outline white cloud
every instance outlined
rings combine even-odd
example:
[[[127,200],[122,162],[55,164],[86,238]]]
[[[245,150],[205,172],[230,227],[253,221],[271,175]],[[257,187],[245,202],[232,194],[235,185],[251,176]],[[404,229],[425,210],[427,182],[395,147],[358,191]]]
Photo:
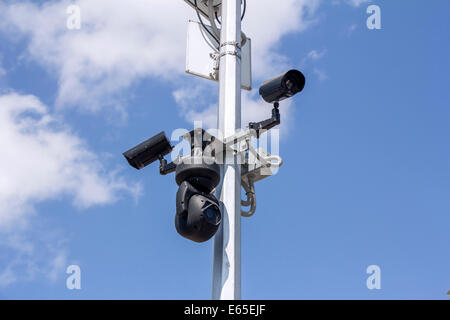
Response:
[[[207,86],[198,85],[192,88],[187,87],[176,91],[174,95],[175,100],[182,106],[184,115],[187,121],[193,124],[196,122],[201,122],[204,129],[217,128],[217,115],[218,107],[217,103],[211,103],[205,108],[193,108],[188,106],[195,106],[202,98],[202,92],[207,91]],[[251,122],[258,122],[270,118],[273,106],[265,102],[254,92],[242,91],[242,127],[244,128]],[[281,112],[281,116],[283,124],[280,128],[283,135],[290,129],[290,116],[293,105],[292,100],[284,100]]]
[[[319,61],[317,60],[320,60],[326,55],[327,51],[326,49],[320,50],[322,51],[317,50],[313,49],[315,50],[311,50],[301,61],[301,65],[304,66],[308,63],[315,63]]]
[[[3,58],[1,52],[0,54],[0,78],[6,75],[6,71],[3,66],[2,60]]]
[[[4,231],[0,231],[0,287],[6,287],[16,282],[30,281],[40,279],[46,281],[54,282],[64,276],[65,267],[67,266],[67,252],[65,248],[65,243],[64,236],[53,230],[44,229],[40,227],[41,223],[34,221],[32,228],[21,228],[14,230]]]
[[[11,93],[0,95],[0,126],[1,130],[0,141],[2,148],[2,157],[0,157],[0,230],[19,222],[24,223],[23,216],[32,212],[35,203],[57,198],[66,195],[72,197],[75,206],[83,208],[116,202],[120,193],[127,192],[137,196],[139,192],[139,185],[129,185],[119,176],[115,173],[107,173],[95,154],[89,150],[85,143],[75,135],[57,119],[49,113],[48,108],[44,105],[35,96]]]
[[[326,52],[325,48],[324,50],[321,51],[315,50],[310,51],[307,56],[306,59],[310,59],[311,60],[316,61],[320,59],[325,56]]]
[[[314,74],[318,77],[319,81],[324,81],[328,79],[328,76],[326,72],[318,68],[314,68],[313,71]]]
[[[252,40],[253,75],[258,79],[263,79],[280,73],[290,66],[290,58],[296,59],[294,52],[289,58],[280,54],[280,44],[283,37],[289,34],[301,32],[305,30],[314,22],[314,14],[320,2],[319,0],[283,0],[281,6],[279,1],[267,0],[256,0],[252,1],[248,1],[248,9],[245,20],[243,22],[243,30]]]
[[[320,2],[319,0],[283,0],[283,4],[270,0],[248,1],[248,9],[242,28],[246,35],[252,39],[252,64],[254,84],[279,74],[292,67],[292,61],[299,60],[294,53],[289,57],[280,54],[279,46],[283,37],[289,34],[304,31],[315,22],[314,15]],[[176,91],[173,98],[181,105],[186,119],[191,122],[202,120],[206,127],[216,127],[217,104],[207,103],[207,107],[202,110],[196,108],[202,101],[202,94],[212,91],[210,86],[198,84],[194,86],[187,85]],[[251,121],[259,121],[270,117],[272,106],[263,102],[254,89],[251,93],[243,91],[242,98],[242,126],[244,127]],[[289,118],[291,101],[283,101],[282,120],[286,123]],[[319,60],[327,51],[315,51],[310,52],[309,59]],[[288,126],[284,124],[281,130],[286,131]]]
[[[349,36],[353,34],[356,30],[358,26],[357,24],[352,24],[348,27],[348,31],[347,33]]]
[[[362,4],[371,2],[373,0],[345,0],[345,2],[355,7],[359,7]]]
[[[75,1],[63,0],[48,1],[40,4],[24,0],[0,3],[0,30],[14,44],[18,38],[25,40],[26,48],[21,57],[40,65],[57,78],[59,88],[55,102],[58,107],[75,106],[95,112],[107,107],[124,112],[125,108],[122,102],[128,88],[141,79],[151,77],[165,81],[178,81],[184,73],[186,30],[187,19],[196,19],[192,9],[180,0],[163,1],[159,0],[80,0],[74,2],[81,7],[82,30],[67,30],[66,25],[66,8]],[[125,191],[137,197],[140,185],[129,185],[117,174],[108,174],[95,155],[80,138],[73,134],[37,97],[12,93],[0,94],[0,119],[2,155],[0,160],[0,252],[15,251],[4,260],[0,253],[0,285],[7,285],[21,278],[33,278],[40,273],[53,280],[67,260],[64,245],[50,246],[58,236],[39,244],[34,242],[46,231],[27,235],[36,221],[34,208],[37,203],[62,197],[70,197],[75,205],[83,208],[112,203]],[[285,71],[299,57],[287,57],[280,54],[279,46],[284,35],[306,30],[314,21],[314,13],[321,0],[283,0],[283,6],[272,0],[249,0],[243,30],[253,41],[253,75],[256,82]],[[187,120],[203,120],[206,127],[215,127],[217,105],[208,98],[201,98],[205,89],[217,91],[217,84],[198,81],[199,85],[193,89],[190,78],[189,84],[181,82],[180,89],[173,94]],[[272,106],[263,102],[254,91],[243,93],[243,125],[270,117]],[[288,122],[292,100],[283,103],[283,122]]]
[[[57,106],[72,105],[79,105],[89,110],[96,111],[105,106],[120,108],[120,90],[127,88],[135,81],[147,76],[170,77],[174,74],[181,74],[184,70],[184,54],[187,20],[191,12],[183,1],[129,0],[80,0],[75,3],[81,7],[82,30],[70,30],[66,28],[66,8],[74,1],[62,0],[50,2],[40,5],[25,1],[8,4],[0,4],[0,29],[6,33],[13,30],[14,37],[25,36],[29,39],[26,57],[42,65],[58,77],[59,89],[57,100]]]
[[[67,30],[66,25],[66,9],[73,1],[62,0],[37,4],[27,1],[0,3],[0,30],[14,37],[21,35],[27,39],[26,57],[38,63],[57,76],[59,85],[57,106],[76,105],[95,111],[106,106],[122,108],[120,94],[137,80],[150,76],[164,79],[183,74],[185,57],[186,25],[188,18],[193,17],[193,10],[182,1],[132,0],[80,0],[75,3],[81,7],[82,30]],[[33,203],[56,197],[62,194],[71,194],[78,205],[87,206],[114,201],[117,191],[129,188],[119,178],[101,173],[101,166],[93,154],[89,152],[79,139],[66,130],[54,130],[54,118],[36,97],[11,94],[1,96],[0,121],[4,122],[1,129],[8,134],[2,135],[8,153],[0,161],[0,170],[7,171],[0,178],[0,226],[7,224],[9,220],[33,208]],[[256,79],[263,79],[283,71],[289,66],[289,58],[278,54],[278,46],[282,37],[290,33],[304,31],[310,24],[320,0],[284,0],[282,5],[271,0],[248,1],[248,8],[243,29],[253,41],[253,72]],[[181,90],[173,93],[188,120],[202,120],[209,126],[215,126],[216,104],[197,99],[204,90],[184,91],[187,86],[181,86]],[[270,116],[270,105],[263,103],[256,93],[243,93],[243,124]],[[217,88],[216,84],[201,84],[202,88]],[[195,102],[201,105],[203,109],[187,107]],[[283,107],[283,116],[287,117],[289,108]],[[34,157],[25,158],[22,154],[30,154]],[[34,117],[22,115],[34,112]],[[12,167],[8,161],[20,164]]]
[[[65,196],[71,198],[74,206],[82,208],[113,203],[123,194],[129,194],[134,197],[138,197],[140,193],[140,184],[128,184],[115,172],[108,174],[97,157],[82,140],[72,133],[60,120],[50,113],[48,108],[37,98],[31,95],[21,95],[13,92],[0,94],[0,143],[2,155],[0,159],[0,286],[7,286],[17,281],[32,280],[40,276],[53,282],[63,274],[67,255],[62,235],[42,227],[42,217],[37,214],[34,208],[37,203],[60,198]]]
[[[82,30],[67,30],[66,25],[66,9],[73,1],[61,0],[41,5],[34,4],[29,1],[0,5],[0,30],[13,32],[14,36],[21,35],[29,39],[26,57],[42,65],[58,77],[59,89],[57,100],[57,106],[76,105],[94,111],[106,106],[123,110],[121,94],[137,80],[150,76],[166,79],[172,79],[184,73],[186,30],[187,19],[195,17],[193,10],[180,0],[163,1],[155,0],[80,0],[75,3],[81,7]],[[278,46],[282,37],[290,33],[303,31],[313,22],[312,18],[320,0],[283,0],[283,6],[272,0],[250,0],[242,28],[253,41],[253,77],[258,80],[280,73],[290,66],[290,59],[278,53]]]

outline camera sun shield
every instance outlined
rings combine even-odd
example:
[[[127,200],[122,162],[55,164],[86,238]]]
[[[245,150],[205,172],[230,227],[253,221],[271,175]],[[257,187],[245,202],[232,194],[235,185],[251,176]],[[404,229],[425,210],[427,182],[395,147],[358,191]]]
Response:
[[[165,156],[171,152],[173,148],[171,145],[164,132],[162,132],[145,141],[124,153],[123,154],[126,159],[131,166],[139,170],[156,161]]]

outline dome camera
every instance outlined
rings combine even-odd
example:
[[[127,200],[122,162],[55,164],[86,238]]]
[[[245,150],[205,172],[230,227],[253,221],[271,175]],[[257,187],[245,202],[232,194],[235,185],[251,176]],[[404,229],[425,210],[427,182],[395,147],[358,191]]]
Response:
[[[222,218],[219,202],[213,194],[215,187],[220,183],[220,167],[216,164],[196,163],[195,158],[193,157],[184,163],[178,165],[176,171],[176,181],[179,186],[176,198],[176,209],[175,226],[178,233],[182,236],[195,242],[205,242],[212,238],[216,233],[220,225]]]

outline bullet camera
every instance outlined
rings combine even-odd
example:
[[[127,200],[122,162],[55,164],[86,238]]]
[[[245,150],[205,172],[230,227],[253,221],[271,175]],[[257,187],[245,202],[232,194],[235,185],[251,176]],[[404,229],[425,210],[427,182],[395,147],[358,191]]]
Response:
[[[291,97],[300,92],[304,89],[305,83],[305,77],[300,71],[296,70],[291,70],[270,80],[267,81],[260,86],[259,92],[262,97],[265,101],[269,103],[273,103],[278,102]]]
[[[170,153],[173,149],[164,132],[158,134],[128,151],[123,154],[131,166],[139,170],[156,161],[160,160],[160,174],[165,175],[176,171],[175,180],[179,187],[176,197],[176,207],[175,226],[178,233],[182,236],[196,242],[204,242],[212,238],[219,228],[222,218],[219,202],[213,194],[215,189],[220,182],[220,167],[213,159],[204,157],[202,152],[215,138],[205,139],[206,135],[205,130],[192,130],[185,138],[191,141],[191,155],[176,162],[168,163],[163,157]]]
[[[279,102],[295,95],[303,90],[306,82],[304,75],[299,70],[291,70],[279,76],[267,81],[260,86],[259,93],[266,102],[275,104],[274,105],[271,118],[258,122],[253,122],[249,123],[249,128],[256,131],[258,139],[262,132],[269,130],[274,127],[280,125],[281,121],[281,118],[279,110]]]
[[[147,140],[133,148],[124,153],[123,154],[126,159],[131,166],[139,170],[156,161],[161,159],[172,151],[174,149],[171,145],[164,132],[162,132]]]

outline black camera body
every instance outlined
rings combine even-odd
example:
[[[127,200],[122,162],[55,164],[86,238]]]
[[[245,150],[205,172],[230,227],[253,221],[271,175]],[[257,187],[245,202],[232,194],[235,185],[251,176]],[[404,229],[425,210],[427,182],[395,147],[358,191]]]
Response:
[[[177,165],[175,178],[179,187],[176,198],[176,210],[175,225],[178,232],[181,236],[196,242],[204,242],[212,238],[216,233],[220,225],[222,218],[219,202],[216,197],[212,194],[217,185],[220,183],[220,167],[215,163],[206,163],[202,157],[188,157],[181,163]]]
[[[182,236],[188,239],[199,243],[207,241],[215,235],[219,227],[222,220],[222,217],[218,200],[211,194],[205,193],[197,189],[188,182],[184,181],[181,184],[178,190],[176,198],[176,207],[175,226],[178,233]]]
[[[204,139],[206,131],[200,130],[193,130],[189,134],[191,141],[191,155],[183,159],[178,163],[168,163],[163,157],[170,153],[173,149],[164,132],[160,133],[131,149],[123,154],[130,165],[139,170],[156,161],[160,160],[160,173],[164,175],[175,172],[175,180],[179,187],[176,197],[176,207],[175,226],[178,233],[188,239],[197,242],[204,242],[212,238],[219,228],[222,218],[219,202],[213,193],[221,178],[219,165],[211,158],[207,158],[202,155],[196,156],[195,149],[204,150],[215,138]]]
[[[147,140],[127,151],[123,154],[126,159],[131,166],[139,170],[169,154],[173,149],[164,132],[158,134]]]
[[[304,75],[300,71],[296,70],[291,70],[283,74],[265,82],[260,86],[259,92],[262,97],[266,102],[271,103],[279,102],[286,99],[291,97],[300,92],[304,89],[306,80]]]

